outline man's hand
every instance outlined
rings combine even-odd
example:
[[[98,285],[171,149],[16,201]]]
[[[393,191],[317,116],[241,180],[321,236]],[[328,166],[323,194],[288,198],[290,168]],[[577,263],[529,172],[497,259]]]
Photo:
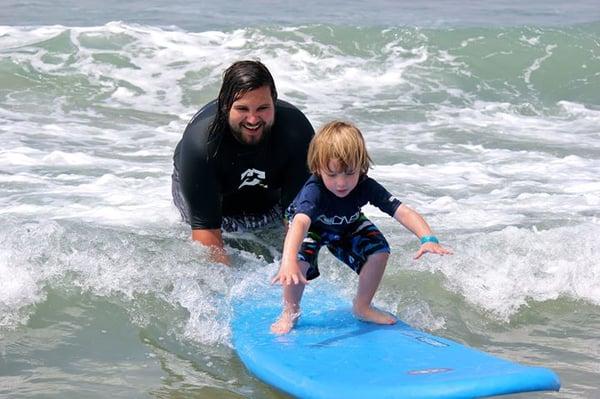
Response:
[[[230,260],[224,248],[221,229],[194,229],[192,232],[192,240],[200,242],[203,245],[209,247],[210,260],[216,263],[221,263],[229,267],[230,264]]]

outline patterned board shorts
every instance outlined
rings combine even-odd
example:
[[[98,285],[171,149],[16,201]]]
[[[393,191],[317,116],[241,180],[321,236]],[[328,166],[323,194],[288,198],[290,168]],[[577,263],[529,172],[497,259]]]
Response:
[[[250,231],[263,228],[275,224],[281,225],[283,217],[281,207],[277,203],[273,208],[269,209],[262,213],[258,214],[249,214],[229,216],[223,216],[221,227],[223,231],[230,232],[239,232]],[[177,170],[174,170],[172,177],[172,192],[173,202],[179,211],[182,219],[186,224],[191,224],[189,214],[189,206],[181,191],[179,177]]]
[[[330,252],[337,258],[347,265],[358,274],[370,255],[377,253],[390,253],[390,248],[388,243],[384,236],[374,224],[363,215],[361,214],[355,229],[349,233],[342,236],[323,230],[315,229],[311,228],[303,242],[298,257],[299,260],[308,262],[310,266],[307,272],[306,280],[312,280],[320,275],[318,267],[318,253],[322,246],[326,245]]]

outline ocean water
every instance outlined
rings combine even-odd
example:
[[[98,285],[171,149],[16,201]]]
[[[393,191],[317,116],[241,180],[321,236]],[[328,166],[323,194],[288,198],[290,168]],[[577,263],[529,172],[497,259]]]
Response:
[[[376,303],[417,327],[515,361],[552,368],[562,379],[562,392],[513,395],[525,398],[600,398],[600,8],[595,1],[478,2],[463,0],[411,2],[279,2],[264,0],[188,4],[180,1],[4,1],[0,18],[0,398],[285,398],[247,372],[234,353],[229,325],[233,292],[262,283],[276,272],[282,231],[226,236],[234,264],[230,269],[207,261],[204,249],[190,240],[188,227],[180,222],[170,194],[171,156],[186,124],[198,108],[217,95],[222,71],[236,59],[259,58],[272,70],[280,96],[304,110],[315,128],[333,118],[349,119],[361,127],[376,165],[371,173],[402,200],[422,213],[454,255],[411,260],[419,244],[403,227],[370,206],[365,210],[387,236],[393,251]],[[325,252],[322,256],[323,281],[335,284],[350,302],[357,278]]]

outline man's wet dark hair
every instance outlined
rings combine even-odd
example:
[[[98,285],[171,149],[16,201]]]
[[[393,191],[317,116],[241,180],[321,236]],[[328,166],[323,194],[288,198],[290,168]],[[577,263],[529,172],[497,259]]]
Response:
[[[265,65],[258,61],[248,60],[242,60],[234,63],[224,72],[222,85],[218,96],[217,105],[217,114],[211,126],[211,136],[220,135],[224,130],[228,129],[228,120],[229,112],[234,102],[246,93],[253,90],[266,86],[270,87],[271,96],[275,105],[277,97],[277,93],[273,77]]]

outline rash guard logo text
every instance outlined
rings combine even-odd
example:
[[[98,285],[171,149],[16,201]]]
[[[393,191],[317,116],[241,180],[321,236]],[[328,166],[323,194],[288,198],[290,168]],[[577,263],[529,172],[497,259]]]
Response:
[[[360,216],[360,211],[350,216],[339,216],[327,217],[323,215],[318,216],[318,220],[327,225],[335,225],[350,224],[356,221]]]

